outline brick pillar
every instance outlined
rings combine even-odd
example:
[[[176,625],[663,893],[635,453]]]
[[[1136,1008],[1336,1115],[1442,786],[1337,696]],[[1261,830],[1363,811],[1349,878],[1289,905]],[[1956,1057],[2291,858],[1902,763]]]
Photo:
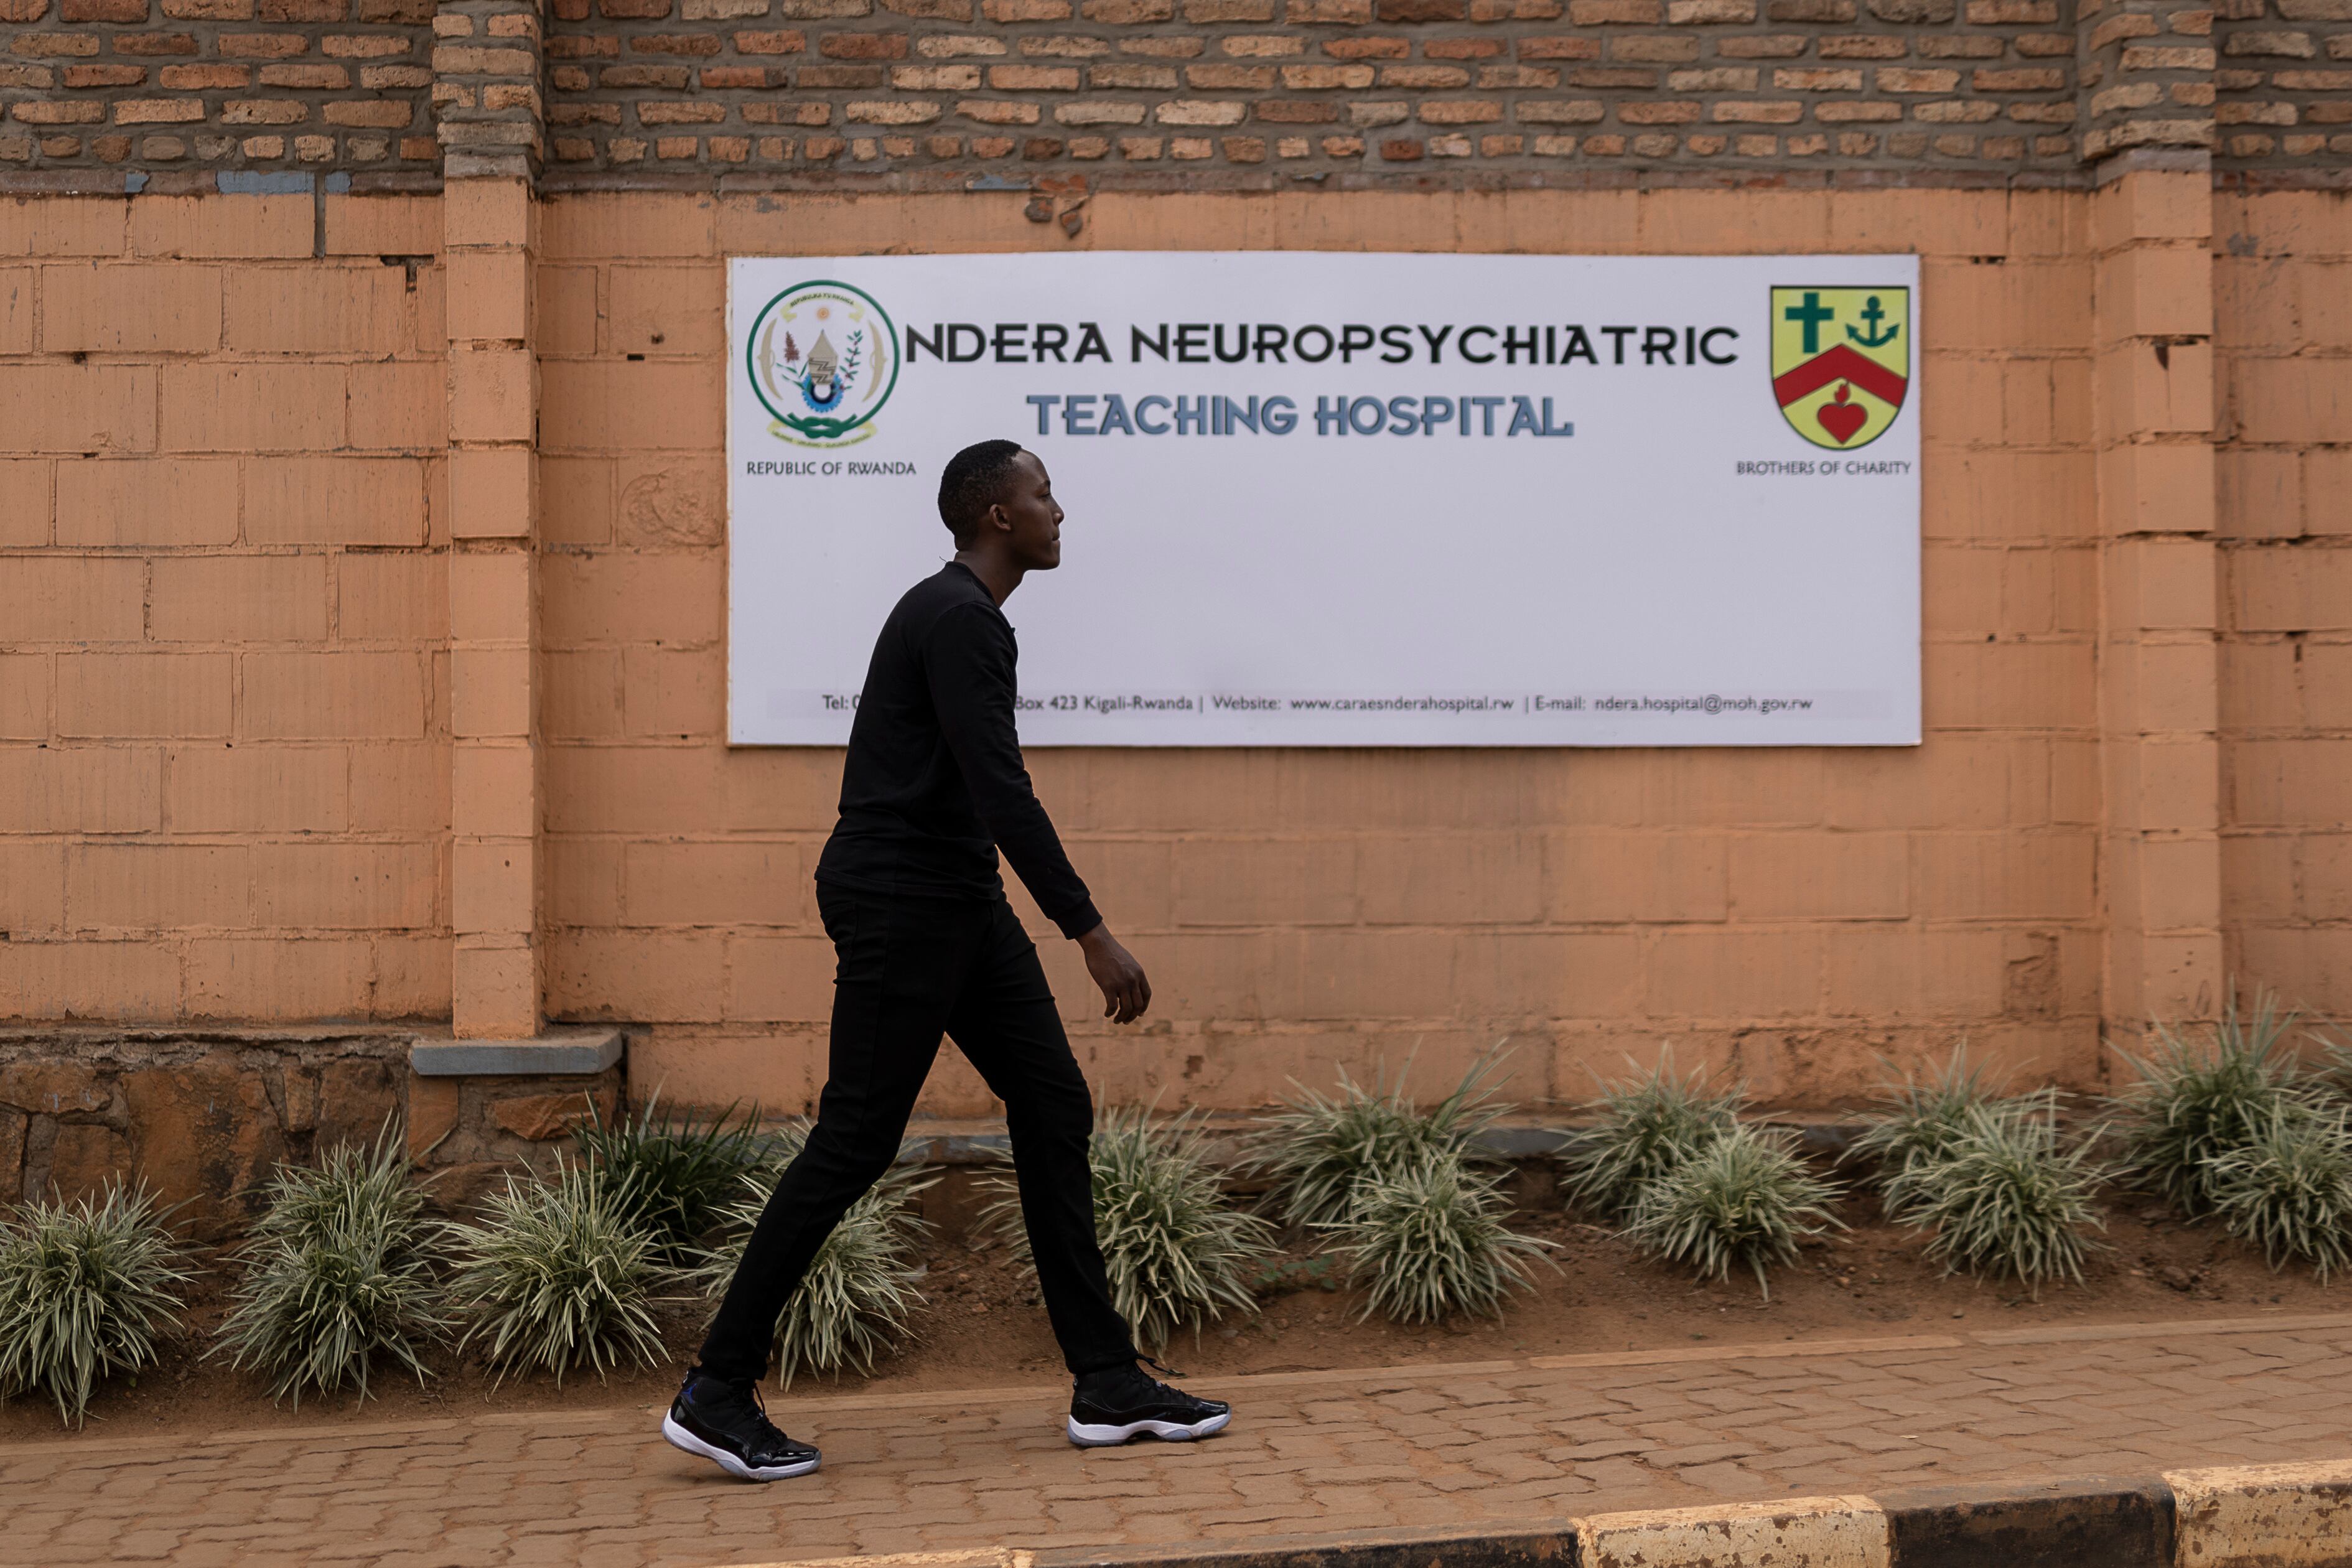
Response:
[[[2107,812],[2100,878],[2108,927],[2105,1016],[2120,1035],[2135,1034],[2150,1018],[2211,1017],[2224,990],[2221,910],[2217,577],[2210,174],[2202,167],[2151,167],[2145,153],[2112,159],[2093,202],[2098,368],[2094,395],[2103,588],[2099,702]]]
[[[2076,14],[2080,35],[2078,90],[2082,100],[2085,161],[2095,162],[2135,148],[2212,149],[2215,140],[2215,53],[2211,43],[2213,0],[2080,0]]]
[[[542,158],[544,140],[542,11],[540,0],[442,0],[435,17],[433,104],[446,179],[533,177]]]
[[[536,433],[538,395],[530,300],[536,215],[531,184],[541,142],[540,14],[536,0],[446,0],[436,17],[435,101],[445,163],[445,258],[447,269],[447,425],[450,519],[453,896],[453,1030],[459,1037],[513,1038],[535,1035],[541,1024],[539,913],[541,773],[537,718]]]

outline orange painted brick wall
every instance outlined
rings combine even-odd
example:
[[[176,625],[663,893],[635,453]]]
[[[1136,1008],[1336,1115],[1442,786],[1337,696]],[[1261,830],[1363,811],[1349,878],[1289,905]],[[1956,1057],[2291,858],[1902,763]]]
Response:
[[[2352,1011],[2352,202],[2342,195],[2280,194],[2221,200],[2215,227],[2217,373],[2223,413],[2220,498],[2223,550],[2225,883],[2232,961],[2242,973],[2279,985],[2288,999],[2340,1017]]]
[[[1926,258],[1927,745],[1916,751],[1045,751],[1031,759],[1040,787],[1111,921],[1153,970],[1159,1018],[1137,1039],[1088,1025],[1088,987],[1068,943],[1042,941],[1059,993],[1108,1098],[1230,1105],[1265,1102],[1285,1081],[1410,1056],[1432,1085],[1500,1038],[1517,1042],[1515,1093],[1532,1099],[1581,1094],[1597,1068],[1665,1037],[1737,1066],[1769,1098],[1820,1102],[1866,1084],[1877,1052],[1938,1049],[1961,1033],[1998,1058],[2083,1083],[2097,1073],[2095,567],[2089,428],[2090,274],[2081,194],[1656,192],[1094,198],[1081,244],[1103,247],[1317,247],[1611,251],[1920,250]],[[818,1085],[831,962],[807,886],[837,789],[838,755],[723,746],[722,260],[728,253],[1058,247],[1061,233],[1023,220],[1017,199],[562,197],[545,206],[541,281],[551,1015],[658,1022],[632,1070],[690,1099],[803,1105]],[[980,1113],[986,1098],[960,1063],[934,1080],[934,1112]]]
[[[441,290],[438,270],[397,260],[438,249],[438,198],[314,202],[307,197],[0,200],[0,1017],[277,1021],[448,1013],[444,529],[432,500],[442,439]]]
[[[724,746],[723,256],[874,250],[1268,247],[1633,252],[1916,250],[1923,254],[1927,744],[1913,751],[1041,751],[1034,771],[1108,914],[1153,969],[1160,1004],[1141,1032],[1103,1029],[1068,944],[1042,945],[1105,1098],[1236,1107],[1384,1060],[1435,1085],[1506,1037],[1520,1099],[1577,1098],[1598,1069],[1666,1039],[1743,1071],[1768,1100],[1821,1104],[1854,1094],[1888,1054],[1937,1052],[1960,1035],[1997,1059],[2089,1088],[2115,987],[2103,968],[2099,513],[2092,361],[2096,302],[2087,192],[1657,190],[1094,195],[1078,240],[1022,216],[1024,195],[573,194],[541,204],[536,289],[544,975],[550,1017],[630,1024],[638,1090],[799,1110],[817,1088],[831,968],[807,878],[832,816],[839,755]],[[451,993],[443,317],[439,197],[0,199],[0,1016],[154,1020],[449,1016]],[[2345,195],[2217,196],[2227,918],[2238,973],[2342,1015],[2352,919],[2352,605]],[[951,1056],[927,1104],[935,1114],[984,1114],[980,1085]]]

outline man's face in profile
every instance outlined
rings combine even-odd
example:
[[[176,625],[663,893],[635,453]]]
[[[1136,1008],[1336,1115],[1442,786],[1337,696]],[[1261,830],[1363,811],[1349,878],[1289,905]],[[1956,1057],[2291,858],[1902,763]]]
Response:
[[[1010,525],[1010,551],[1024,570],[1051,570],[1058,565],[1061,557],[1060,529],[1065,514],[1053,495],[1050,479],[1040,458],[1025,449],[1014,458],[1005,489],[996,506]]]

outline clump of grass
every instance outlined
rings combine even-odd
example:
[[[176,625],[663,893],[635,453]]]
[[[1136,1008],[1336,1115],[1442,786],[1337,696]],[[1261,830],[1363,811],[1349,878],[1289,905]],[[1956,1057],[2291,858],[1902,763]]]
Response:
[[[315,1170],[281,1167],[270,1186],[268,1208],[238,1256],[246,1269],[215,1349],[227,1351],[236,1370],[257,1370],[268,1379],[273,1398],[299,1400],[307,1389],[325,1394],[352,1383],[364,1400],[372,1364],[381,1355],[423,1379],[428,1375],[420,1352],[448,1330],[427,1258],[428,1228],[420,1216],[423,1195],[407,1179],[405,1149],[396,1130],[388,1125],[372,1151],[340,1144]]]
[[[918,1247],[929,1226],[908,1206],[914,1195],[937,1182],[918,1165],[900,1163],[856,1201],[821,1247],[780,1318],[773,1349],[776,1374],[787,1387],[799,1373],[835,1373],[845,1369],[869,1374],[883,1355],[912,1337],[909,1319],[925,1299],[914,1283],[924,1272]],[[770,1159],[761,1169],[740,1178],[738,1197],[720,1211],[733,1239],[707,1252],[690,1279],[708,1297],[723,1293],[781,1172],[805,1144],[806,1126],[795,1126],[776,1136]]]
[[[2094,1244],[2086,1233],[2105,1224],[2091,1198],[2111,1173],[2090,1157],[2091,1138],[2063,1148],[2059,1138],[2054,1103],[2044,1097],[2029,1097],[2021,1101],[1980,1103],[1968,1108],[1942,1148],[1898,1170],[1886,1184],[1886,1210],[1910,1226],[1935,1231],[1926,1250],[1950,1272],[2013,1276],[2037,1297],[2042,1281],[2062,1276],[2080,1281],[2082,1260]]]
[[[1258,1309],[1250,1284],[1273,1251],[1274,1229],[1266,1221],[1232,1207],[1202,1153],[1202,1138],[1190,1112],[1155,1126],[1146,1110],[1104,1113],[1090,1142],[1093,1209],[1115,1305],[1141,1342],[1156,1353],[1179,1329],[1199,1330],[1228,1312],[1253,1313]],[[1002,1173],[984,1179],[1000,1196],[985,1210],[985,1222],[1010,1237],[1015,1256],[1034,1274],[1013,1175]]]
[[[268,1190],[266,1208],[250,1231],[253,1237],[299,1239],[341,1226],[413,1231],[420,1238],[426,1229],[420,1218],[425,1194],[409,1178],[404,1137],[396,1124],[388,1120],[372,1147],[338,1143],[326,1154],[316,1170],[280,1165]]]
[[[1623,1234],[1651,1255],[1694,1268],[1704,1278],[1726,1279],[1736,1264],[1754,1271],[1761,1293],[1769,1300],[1768,1266],[1794,1261],[1800,1238],[1843,1224],[1825,1206],[1838,1195],[1837,1185],[1812,1173],[1794,1148],[1793,1133],[1759,1131],[1742,1123],[1717,1133],[1643,1186]]]
[[[1956,1047],[1942,1068],[1921,1080],[1906,1068],[1899,1079],[1884,1078],[1868,1125],[1848,1150],[1848,1159],[1874,1163],[1881,1181],[1892,1180],[1916,1163],[1941,1157],[1964,1137],[1970,1111],[1997,1102],[1997,1089],[1987,1083],[1983,1065],[1969,1061],[1965,1045]]]
[[[660,1108],[658,1089],[638,1112],[607,1123],[600,1110],[572,1134],[581,1161],[607,1186],[616,1208],[648,1230],[658,1261],[672,1268],[692,1260],[698,1244],[721,1221],[721,1210],[733,1200],[742,1178],[770,1158],[770,1139],[759,1130],[757,1108],[737,1121],[734,1104],[706,1121]]]
[[[2208,1184],[2217,1213],[2232,1234],[2261,1245],[2273,1270],[2292,1258],[2311,1264],[2323,1282],[2352,1256],[2352,1130],[2347,1130],[2345,1109],[2321,1114],[2274,1112],[2246,1143],[2214,1159]]]
[[[118,1180],[109,1183],[100,1197],[25,1204],[12,1223],[0,1224],[0,1399],[33,1391],[48,1394],[64,1422],[81,1426],[97,1383],[117,1373],[135,1373],[155,1363],[158,1342],[174,1331],[183,1302],[175,1289],[191,1279],[184,1256],[165,1225],[165,1214],[143,1184],[130,1189]]]
[[[1543,1257],[1550,1243],[1513,1232],[1503,1223],[1509,1209],[1495,1173],[1473,1168],[1456,1152],[1431,1149],[1401,1168],[1376,1173],[1361,1182],[1346,1218],[1326,1225],[1338,1237],[1335,1252],[1345,1261],[1349,1279],[1366,1284],[1365,1319],[1378,1311],[1402,1324],[1432,1322],[1456,1312],[1499,1317],[1507,1295],[1532,1285],[1528,1259]]]
[[[625,1359],[647,1365],[660,1353],[660,1340],[647,1306],[652,1289],[663,1278],[651,1235],[626,1212],[609,1187],[584,1166],[567,1161],[545,1182],[508,1180],[505,1190],[488,1198],[482,1224],[448,1226],[447,1235],[460,1264],[453,1289],[468,1322],[460,1349],[480,1341],[485,1357],[502,1381],[509,1373],[547,1370],[560,1382],[566,1370],[586,1364],[600,1375]]]
[[[2119,1119],[2123,1172],[2135,1182],[2161,1194],[2187,1218],[2209,1215],[2217,1209],[2216,1163],[2248,1147],[2277,1123],[2315,1118],[2319,1088],[2283,1046],[2295,1022],[2294,1014],[2279,1012],[2274,998],[2263,993],[2249,1016],[2232,997],[2207,1039],[2196,1040],[2174,1026],[2158,1026],[2146,1055],[2117,1052],[2138,1074],[2138,1080],[2112,1101]]]
[[[1703,1068],[1677,1077],[1668,1049],[1653,1069],[1618,1083],[1601,1083],[1600,1096],[1583,1108],[1599,1118],[1594,1125],[1572,1134],[1560,1153],[1563,1191],[1570,1203],[1617,1222],[1633,1215],[1648,1187],[1735,1128],[1746,1095],[1742,1085],[1713,1089]]]
[[[1359,1184],[1418,1164],[1433,1154],[1460,1155],[1510,1107],[1495,1102],[1485,1082],[1502,1058],[1492,1054],[1473,1064],[1452,1092],[1425,1110],[1404,1096],[1402,1072],[1394,1086],[1360,1084],[1341,1067],[1337,1093],[1328,1096],[1301,1088],[1282,1111],[1264,1119],[1251,1146],[1250,1168],[1272,1178],[1268,1197],[1275,1211],[1303,1226],[1325,1226],[1347,1218]]]
[[[1847,1160],[1874,1162],[1886,1215],[1898,1223],[1925,1226],[1913,1210],[1931,1190],[1908,1179],[1914,1173],[1942,1162],[1975,1139],[1979,1117],[2012,1121],[2054,1116],[2059,1096],[2051,1088],[2005,1099],[1987,1080],[1982,1066],[1967,1061],[1965,1047],[1957,1048],[1940,1069],[1922,1080],[1906,1071],[1900,1079],[1885,1080],[1871,1121],[1847,1152]]]
[[[2308,1031],[2312,1038],[2321,1046],[2325,1066],[2322,1071],[2322,1083],[2338,1098],[2352,1098],[2352,1039],[2314,1027]]]

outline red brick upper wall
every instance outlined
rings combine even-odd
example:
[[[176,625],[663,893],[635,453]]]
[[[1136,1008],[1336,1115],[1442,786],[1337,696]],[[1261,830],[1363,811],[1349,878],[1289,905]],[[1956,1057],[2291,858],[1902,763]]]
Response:
[[[514,157],[553,185],[763,184],[836,188],[958,186],[981,177],[1202,184],[1543,183],[1677,174],[2074,183],[2089,161],[2140,147],[2211,153],[2221,169],[2329,184],[2352,166],[2352,0],[0,0],[0,184],[138,189],[217,185],[224,173],[318,171],[369,185],[432,183],[452,157]]]
[[[0,96],[7,123],[0,128],[0,169],[308,169],[345,172],[399,168],[439,172],[429,103],[431,0],[0,0],[7,49],[0,63]]]
[[[1997,170],[2074,167],[2074,38],[2056,1],[1961,0],[556,0],[550,58],[551,170],[614,170],[691,164],[846,169],[1020,164],[1265,167],[1288,176],[1689,163],[1767,166],[1931,164]]]

